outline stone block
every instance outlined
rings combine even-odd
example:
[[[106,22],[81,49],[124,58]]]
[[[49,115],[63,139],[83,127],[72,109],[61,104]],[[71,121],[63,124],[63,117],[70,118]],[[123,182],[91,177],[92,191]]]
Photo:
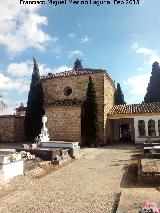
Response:
[[[24,162],[23,160],[19,160],[17,161],[12,162],[5,164],[1,164],[0,167],[0,181],[6,181],[13,177],[20,175],[22,175],[24,171]]]
[[[68,157],[69,155],[69,149],[61,149],[61,156],[63,159]]]
[[[74,157],[80,154],[80,146],[79,146],[69,149],[69,153],[72,158],[76,158]]]
[[[19,153],[14,153],[6,155],[1,154],[0,157],[0,164],[3,164],[1,165],[6,164],[7,164],[11,162],[17,161],[22,159],[21,154]]]
[[[78,143],[80,142],[73,142],[59,141],[51,141],[47,142],[42,142],[41,145],[42,147],[46,147],[50,148],[48,147],[53,148],[64,148],[68,149],[76,147],[78,147]]]

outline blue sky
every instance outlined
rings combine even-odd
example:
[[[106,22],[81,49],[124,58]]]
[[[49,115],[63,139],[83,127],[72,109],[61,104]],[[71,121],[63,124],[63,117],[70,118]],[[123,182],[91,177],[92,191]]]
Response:
[[[32,56],[36,58],[39,65],[41,74],[44,75],[50,72],[59,72],[72,68],[74,62],[77,57],[81,59],[84,67],[93,68],[105,68],[113,79],[121,84],[125,97],[126,103],[138,103],[142,101],[145,94],[151,71],[152,63],[156,60],[160,62],[160,20],[159,16],[160,0],[140,0],[140,5],[114,5],[112,0],[110,5],[75,5],[71,4],[55,6],[47,3],[47,0],[45,5],[27,5],[19,4],[20,0],[7,0],[0,2],[0,54],[1,58],[0,63],[0,92],[8,105],[7,113],[11,113],[13,109],[22,102],[26,104],[32,70]]]

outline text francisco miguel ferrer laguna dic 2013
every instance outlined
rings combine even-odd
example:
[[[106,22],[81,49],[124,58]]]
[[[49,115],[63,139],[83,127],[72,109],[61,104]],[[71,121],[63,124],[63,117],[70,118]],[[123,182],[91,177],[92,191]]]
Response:
[[[103,5],[107,5],[105,4],[110,5],[136,5],[140,4],[140,1],[142,0],[19,0],[20,4],[27,4],[25,5],[31,4],[29,5],[34,4],[42,5],[49,4],[54,6],[61,5],[71,4],[75,5],[79,4],[80,5],[97,5],[95,6]]]

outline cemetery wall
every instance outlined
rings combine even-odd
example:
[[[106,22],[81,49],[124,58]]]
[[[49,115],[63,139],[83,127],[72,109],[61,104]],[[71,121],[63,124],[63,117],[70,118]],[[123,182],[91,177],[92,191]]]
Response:
[[[86,95],[88,84],[88,82],[90,74],[84,74],[86,75],[71,76],[59,77],[55,78],[45,79],[42,80],[44,95],[45,105],[50,104],[52,104],[55,100],[74,99],[78,99],[83,101],[86,99]],[[99,132],[99,140],[102,144],[104,140],[104,115],[103,111],[104,107],[104,78],[104,73],[93,73],[95,74],[91,74],[92,80],[93,80],[96,92],[97,101],[98,107],[98,112]],[[67,85],[68,86],[72,88],[72,93],[68,96],[67,97],[64,93],[64,89]],[[64,130],[66,126],[66,122],[62,122],[64,123]],[[50,123],[51,125],[50,117],[47,116]],[[80,129],[82,127],[76,126]],[[57,133],[56,136],[58,134],[58,130],[57,129]],[[73,119],[68,118],[71,120]],[[52,134],[55,135],[55,134],[56,133]],[[54,109],[53,112],[54,114]],[[78,131],[80,130],[75,130]]]
[[[24,127],[23,125],[24,117],[20,116],[10,115],[3,115],[5,116],[0,116],[0,141],[5,142],[19,142],[24,140],[25,139],[24,134]]]
[[[81,138],[81,106],[46,106],[45,109],[45,113],[48,119],[46,125],[49,131],[49,134],[50,140],[58,140],[58,141],[62,140],[67,141],[71,141],[75,142],[76,141],[80,142]]]
[[[14,140],[18,142],[23,141],[27,140],[26,139],[24,132],[24,116],[15,116],[14,121],[14,131],[15,129],[14,134]]]

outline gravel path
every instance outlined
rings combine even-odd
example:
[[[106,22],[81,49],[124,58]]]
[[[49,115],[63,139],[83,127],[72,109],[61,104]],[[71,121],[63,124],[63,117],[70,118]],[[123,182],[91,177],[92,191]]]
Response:
[[[95,149],[86,148],[81,150],[82,158],[78,160],[74,160],[69,164],[55,172],[53,172],[39,179],[32,178],[34,177],[28,174],[13,181],[6,188],[0,187],[0,213],[6,213],[10,212],[15,213],[35,212],[42,213],[52,212],[57,213],[89,213],[93,212],[102,213],[110,213],[115,197],[115,193],[121,192],[120,185],[124,173],[124,169],[127,164],[127,162],[131,155],[134,147],[125,145],[121,146],[116,145],[114,146],[109,146],[105,148]]]

